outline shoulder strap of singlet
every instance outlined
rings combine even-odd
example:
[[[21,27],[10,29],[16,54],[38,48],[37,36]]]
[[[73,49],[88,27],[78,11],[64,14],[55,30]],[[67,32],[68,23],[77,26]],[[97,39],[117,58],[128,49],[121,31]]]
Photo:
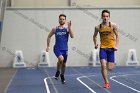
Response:
[[[109,23],[109,27],[111,27],[112,26],[110,21]],[[100,24],[100,28],[102,28],[102,24]]]
[[[102,28],[102,24],[100,24],[100,30]]]
[[[111,29],[111,22],[109,22],[109,26]]]
[[[59,28],[59,26],[56,26],[56,27],[55,31],[56,33]]]

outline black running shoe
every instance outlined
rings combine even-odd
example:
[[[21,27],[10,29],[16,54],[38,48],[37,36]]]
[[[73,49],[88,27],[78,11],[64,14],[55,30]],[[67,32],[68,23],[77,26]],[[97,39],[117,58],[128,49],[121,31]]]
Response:
[[[64,77],[65,76],[61,74],[61,76],[60,74],[62,84],[64,84],[66,82]]]
[[[59,79],[60,71],[57,71],[55,75],[55,79],[58,80]]]

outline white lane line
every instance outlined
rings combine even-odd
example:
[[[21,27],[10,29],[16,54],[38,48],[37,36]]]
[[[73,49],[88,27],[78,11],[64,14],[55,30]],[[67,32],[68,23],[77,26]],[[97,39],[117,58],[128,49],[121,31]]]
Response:
[[[88,76],[80,76],[82,77],[78,77],[77,80],[87,88],[93,93],[97,93],[87,85],[82,81],[81,82],[80,78],[84,78]],[[94,75],[89,75],[92,76],[96,76]]]
[[[55,77],[53,76],[49,76],[51,77],[44,78],[44,81],[47,93],[51,93],[47,82],[47,79],[50,78]],[[69,76],[82,75],[86,75],[84,74],[72,74],[70,75],[66,75],[64,76]],[[92,73],[88,73],[88,75],[90,74],[94,74]]]
[[[125,84],[118,81],[112,78],[119,77],[130,75],[139,75],[137,74],[126,74],[124,75],[118,75],[110,77],[110,79],[117,83],[119,83],[119,84],[124,86],[138,93],[140,93],[140,91]]]
[[[6,90],[5,88],[4,93],[7,93],[8,89],[16,75],[18,71],[17,69],[16,71],[10,80],[7,86],[6,85]]]
[[[50,93],[50,90],[48,86],[47,79],[49,78],[44,78],[44,81],[47,93]]]

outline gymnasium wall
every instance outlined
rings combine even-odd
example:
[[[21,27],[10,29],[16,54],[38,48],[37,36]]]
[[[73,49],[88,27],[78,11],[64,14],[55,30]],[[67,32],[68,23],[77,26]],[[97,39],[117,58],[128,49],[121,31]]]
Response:
[[[75,35],[74,39],[69,38],[69,53],[67,65],[70,66],[87,66],[91,60],[91,54],[94,48],[93,42],[92,39],[93,34],[95,25],[99,24],[101,22],[100,15],[102,10],[107,8],[82,8],[77,6],[77,8],[23,8],[25,9],[17,8],[10,8],[6,10],[4,20],[4,24],[2,33],[2,37],[0,51],[0,66],[3,67],[7,67],[12,66],[14,55],[15,50],[22,50],[27,66],[35,66],[39,61],[39,57],[42,50],[45,50],[47,44],[46,42],[48,33],[49,33],[52,28],[58,25],[58,16],[61,12],[67,15],[67,21],[71,20],[72,22],[72,27]],[[120,40],[119,41],[119,49],[117,53],[116,51],[116,61],[117,65],[122,66],[124,66],[127,60],[128,50],[134,48],[137,52],[137,57],[139,61],[140,59],[140,51],[139,47],[140,43],[139,39],[140,33],[140,28],[139,24],[140,20],[140,9],[139,7],[123,8],[119,7],[121,8],[108,8],[111,12],[111,21],[115,22],[117,24],[119,33]],[[53,52],[54,39],[53,35],[51,42],[50,58],[51,62],[51,66],[56,66],[57,59],[56,58]]]
[[[70,5],[70,3],[71,1],[76,3],[76,5],[83,6],[95,6],[93,7],[98,6],[96,7],[101,6],[138,6],[140,5],[140,1],[138,0],[12,0],[11,3],[12,3],[12,7],[41,7],[56,6],[66,6]]]

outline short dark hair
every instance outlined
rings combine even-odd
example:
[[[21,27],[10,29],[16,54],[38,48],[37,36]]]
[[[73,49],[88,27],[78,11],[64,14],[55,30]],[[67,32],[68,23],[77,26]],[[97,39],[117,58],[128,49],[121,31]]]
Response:
[[[60,13],[59,18],[62,16],[65,17],[66,20],[66,15],[65,14],[61,14]]]
[[[103,17],[103,13],[108,13],[110,17],[110,11],[108,10],[104,10],[102,11],[102,15]]]

